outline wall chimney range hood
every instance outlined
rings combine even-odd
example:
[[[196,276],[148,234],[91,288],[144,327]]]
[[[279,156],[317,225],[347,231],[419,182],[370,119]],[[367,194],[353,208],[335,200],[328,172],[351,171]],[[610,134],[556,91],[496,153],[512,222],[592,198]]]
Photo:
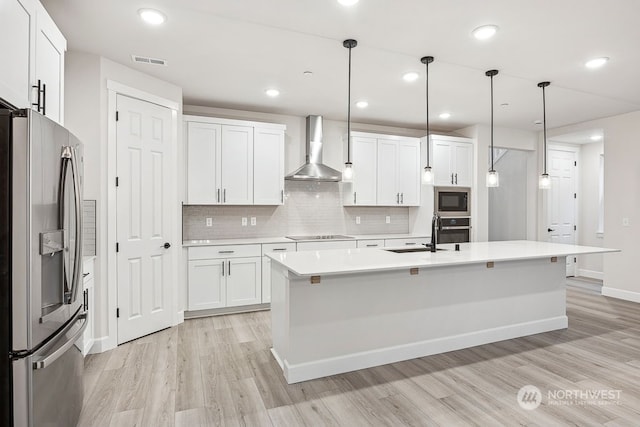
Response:
[[[337,182],[342,181],[342,173],[323,164],[322,159],[323,142],[322,141],[322,116],[317,116],[311,115],[306,117],[306,163],[295,171],[285,177],[286,180],[301,181],[314,181]]]

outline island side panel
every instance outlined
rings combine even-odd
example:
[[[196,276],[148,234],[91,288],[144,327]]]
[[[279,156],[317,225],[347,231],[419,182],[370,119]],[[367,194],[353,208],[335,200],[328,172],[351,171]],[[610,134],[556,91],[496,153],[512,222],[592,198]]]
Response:
[[[280,353],[285,366],[285,375],[290,383],[483,344],[567,327],[564,259],[559,257],[556,263],[546,259],[497,262],[489,269],[485,263],[420,269],[418,275],[411,275],[409,269],[369,273],[322,276],[320,284],[311,284],[308,277],[288,275],[287,319],[281,319],[286,325],[286,356]],[[275,339],[281,332],[274,319],[274,347],[278,349]]]
[[[288,270],[280,264],[276,263],[272,263],[271,270],[271,306],[272,340],[273,346],[271,351],[281,368],[285,370],[284,360],[286,360],[289,343],[289,293]]]

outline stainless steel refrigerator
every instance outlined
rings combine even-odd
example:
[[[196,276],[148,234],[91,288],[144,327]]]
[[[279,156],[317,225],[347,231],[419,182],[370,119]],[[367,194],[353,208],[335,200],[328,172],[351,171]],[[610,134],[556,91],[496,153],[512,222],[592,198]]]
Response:
[[[86,308],[82,296],[82,169],[82,144],[69,131],[33,110],[18,110],[0,109],[0,350],[2,354],[0,369],[0,426],[73,426],[77,424],[83,401],[83,356],[75,344],[86,326]]]

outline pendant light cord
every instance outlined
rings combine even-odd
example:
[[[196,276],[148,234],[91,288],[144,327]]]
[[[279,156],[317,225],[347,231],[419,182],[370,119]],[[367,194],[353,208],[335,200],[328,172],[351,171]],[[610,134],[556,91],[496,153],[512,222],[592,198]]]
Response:
[[[494,149],[493,145],[494,139],[494,100],[493,79],[493,75],[490,76],[491,82],[491,137],[490,135],[491,141],[491,171],[494,171]]]
[[[425,61],[426,69],[426,108],[427,142],[427,167],[430,167],[430,155],[429,151],[430,135],[429,109],[429,60]]]
[[[546,104],[545,89],[546,85],[542,85],[543,101],[543,144],[544,148],[543,165],[544,173],[546,176],[547,172],[547,154],[546,156],[547,148],[546,123]]]
[[[351,104],[350,100],[351,96],[351,51],[353,47],[349,46],[349,52],[348,75],[348,144],[347,163],[350,163],[350,137],[351,139],[350,130],[350,121],[351,123],[350,116]]]

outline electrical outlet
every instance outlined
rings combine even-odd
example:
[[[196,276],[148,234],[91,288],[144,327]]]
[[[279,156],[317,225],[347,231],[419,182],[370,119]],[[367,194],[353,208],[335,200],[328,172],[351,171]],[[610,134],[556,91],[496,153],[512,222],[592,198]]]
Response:
[[[355,223],[359,225],[360,223],[361,225],[361,220],[360,216],[356,216],[355,219]]]
[[[242,217],[242,226],[247,226],[247,219],[246,217]]]
[[[206,217],[206,227],[212,227],[212,218],[208,217],[207,219]]]
[[[630,223],[629,218],[626,217],[622,219],[622,225],[626,227],[630,226]]]
[[[256,222],[256,217],[252,217],[251,216],[250,221],[251,226],[256,226],[257,220]]]
[[[385,222],[386,224],[390,224],[391,223],[391,219],[390,216],[386,216],[385,218]]]

